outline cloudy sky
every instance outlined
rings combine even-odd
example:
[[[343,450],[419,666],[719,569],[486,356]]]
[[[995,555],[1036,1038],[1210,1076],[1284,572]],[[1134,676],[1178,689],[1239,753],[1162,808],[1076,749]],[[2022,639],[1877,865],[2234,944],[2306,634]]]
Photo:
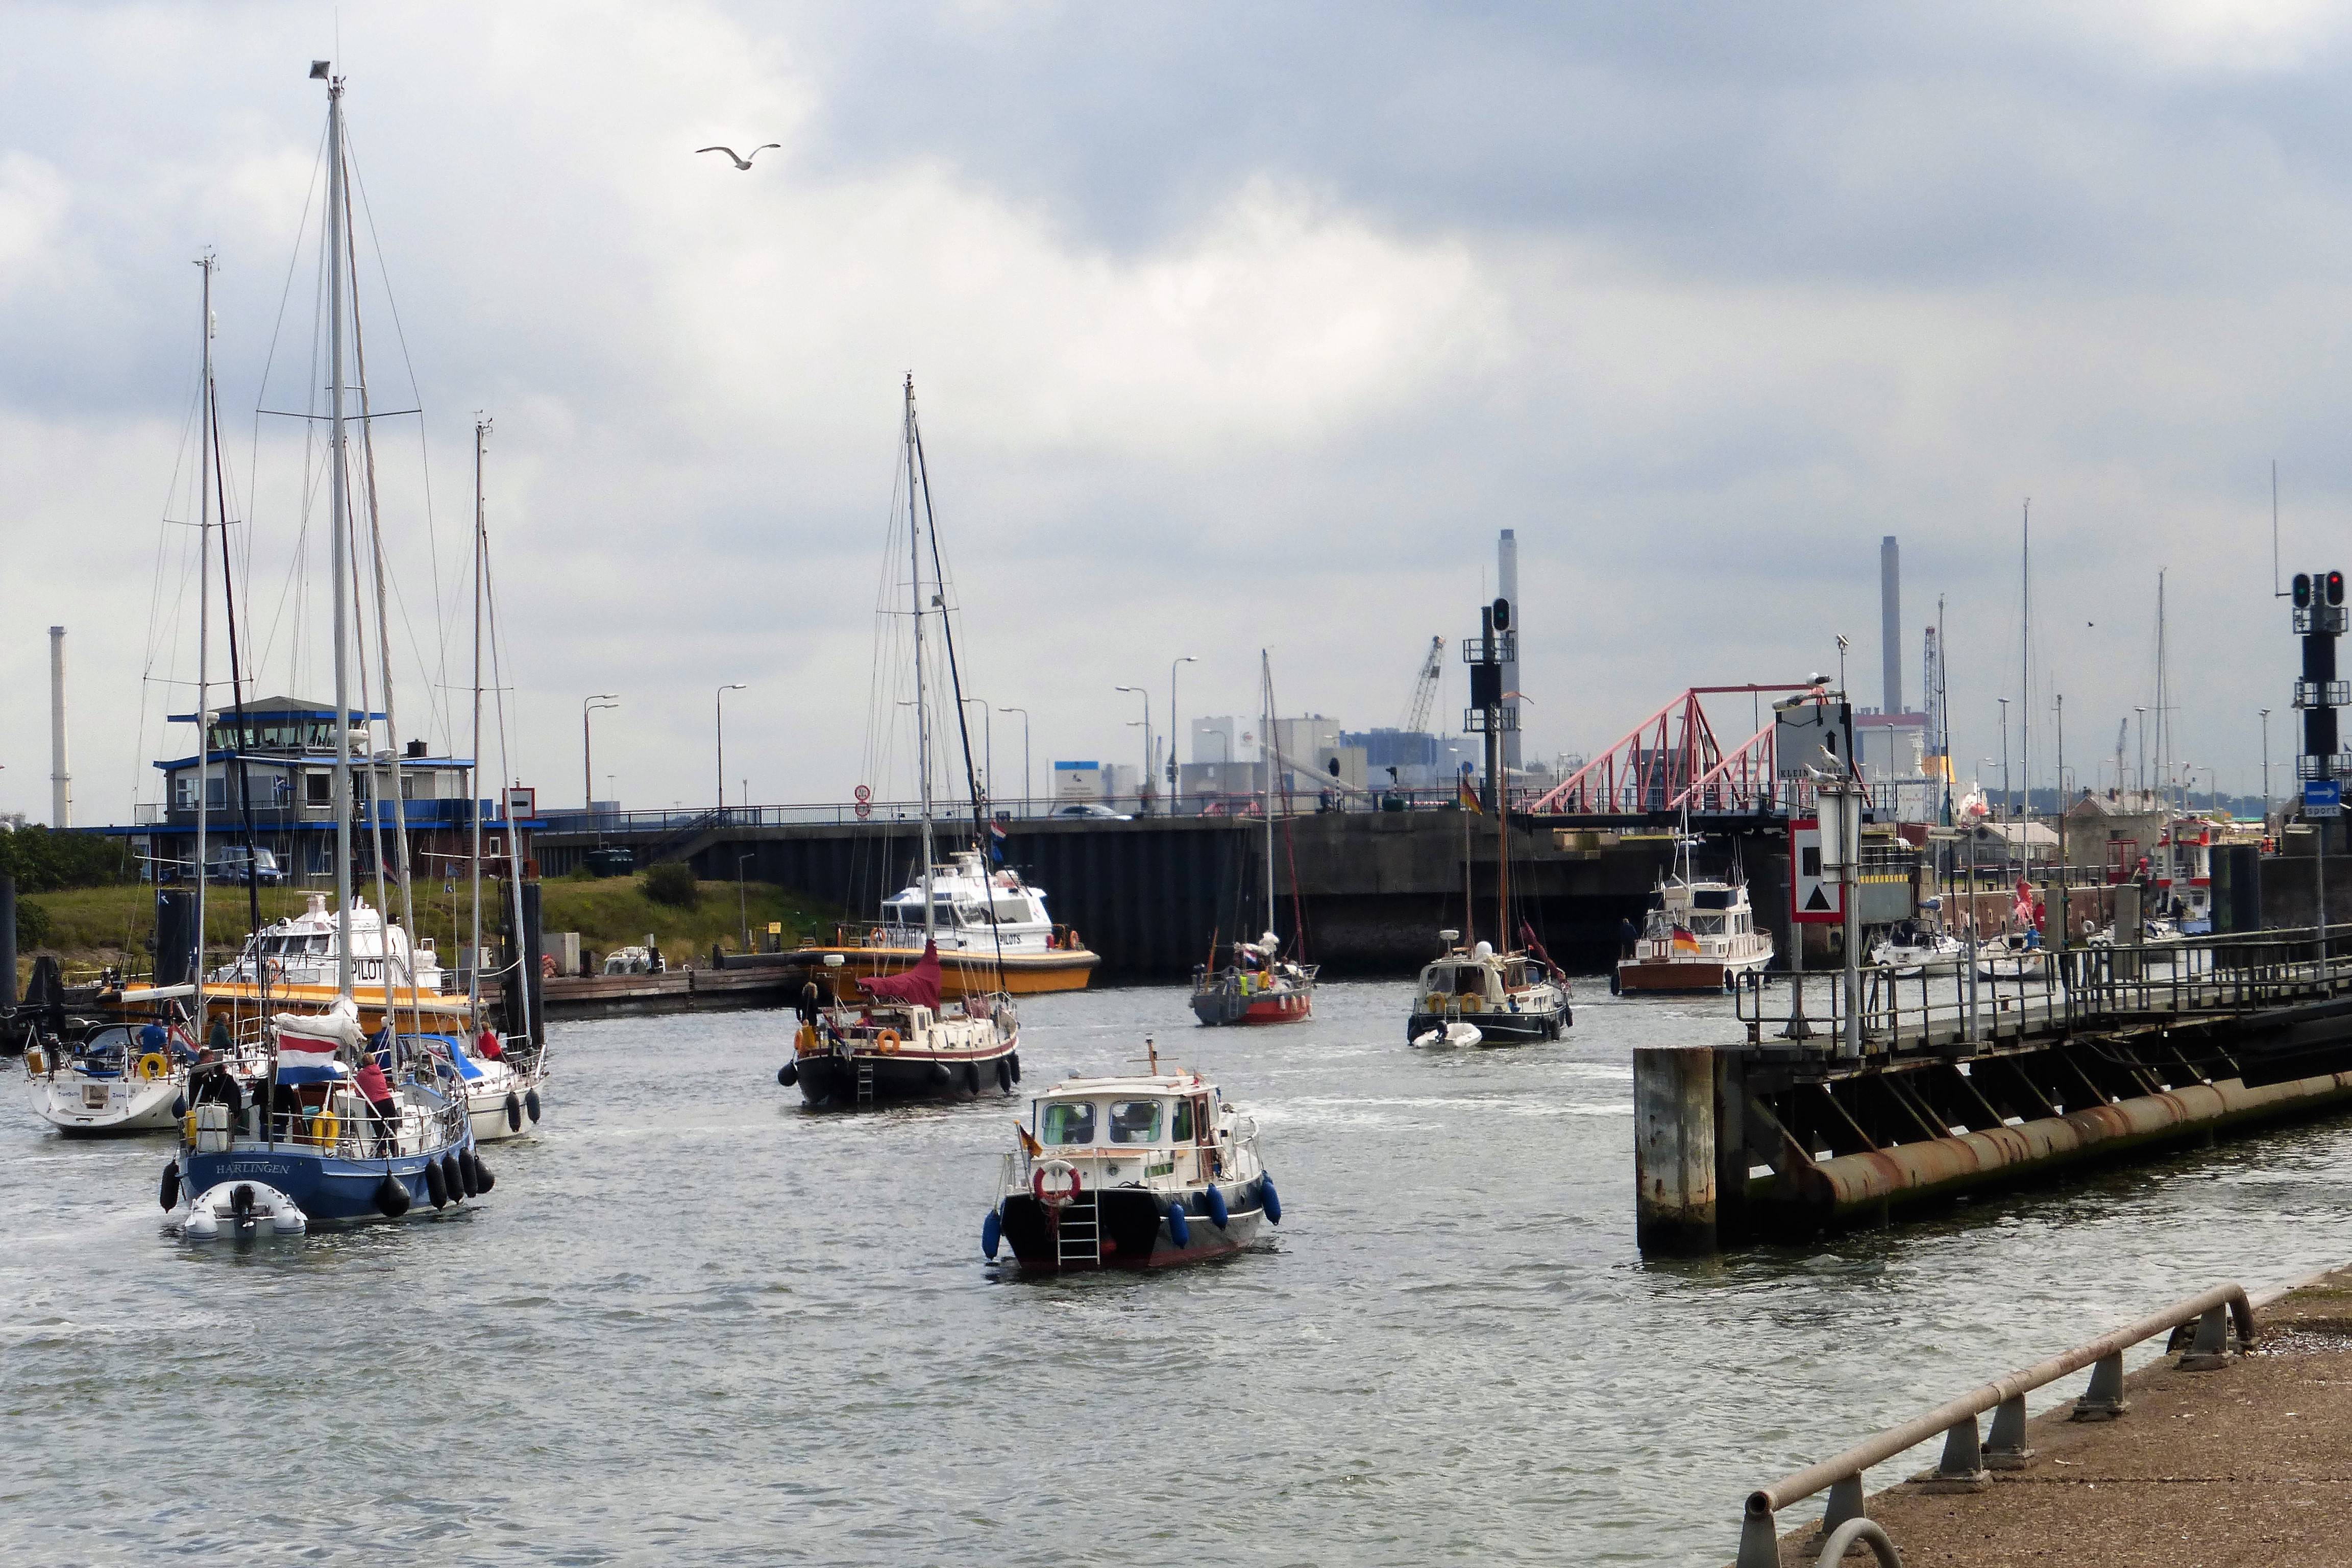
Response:
[[[1286,709],[1393,724],[1428,637],[1474,632],[1499,527],[1520,531],[1530,755],[1595,750],[1680,689],[1831,670],[1843,631],[1858,698],[1877,700],[1877,540],[1903,540],[1909,693],[1916,700],[1920,620],[1942,597],[1960,767],[2001,752],[1995,696],[2018,694],[2020,509],[2033,504],[2038,782],[2049,782],[2049,703],[2064,693],[2069,765],[2088,782],[2129,710],[2152,703],[2156,578],[2168,568],[2180,754],[2256,789],[2263,706],[2282,760],[2295,650],[2271,592],[2270,468],[2277,461],[2287,564],[2336,565],[2352,467],[2344,372],[2352,234],[2352,28],[2336,7],[2173,3],[1946,6],[1037,5],[0,5],[0,807],[47,816],[47,626],[68,625],[78,821],[124,819],[194,669],[185,571],[198,253],[218,251],[216,354],[259,683],[329,689],[302,669],[303,423],[254,413],[312,406],[321,57],[348,75],[371,360],[379,436],[404,707],[463,676],[462,574],[475,412],[495,418],[487,479],[523,776],[557,805],[579,798],[581,697],[613,690],[595,763],[631,806],[710,798],[712,689],[731,680],[727,773],[761,802],[841,798],[871,771],[872,652],[903,376],[914,374],[975,693],[1033,714],[1035,761],[1136,753],[1129,684],[1149,684],[1158,721],[1177,656],[1188,714],[1250,710],[1264,645]],[[997,720],[999,794],[1015,790],[1019,720]],[[747,174],[695,147],[779,142]]]

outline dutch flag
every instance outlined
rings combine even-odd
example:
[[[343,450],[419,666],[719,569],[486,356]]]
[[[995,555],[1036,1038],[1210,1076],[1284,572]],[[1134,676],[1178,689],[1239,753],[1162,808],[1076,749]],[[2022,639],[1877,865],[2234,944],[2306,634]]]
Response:
[[[1004,847],[1008,835],[1003,822],[992,820],[990,826],[990,847],[992,860],[999,865],[1003,863]]]

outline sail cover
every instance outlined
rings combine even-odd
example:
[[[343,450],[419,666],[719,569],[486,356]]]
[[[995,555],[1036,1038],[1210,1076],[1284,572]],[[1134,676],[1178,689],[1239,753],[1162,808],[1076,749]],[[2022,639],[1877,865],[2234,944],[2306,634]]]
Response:
[[[859,987],[874,1001],[919,1005],[939,1011],[941,989],[941,968],[935,942],[928,941],[920,960],[910,969],[896,975],[858,980]]]

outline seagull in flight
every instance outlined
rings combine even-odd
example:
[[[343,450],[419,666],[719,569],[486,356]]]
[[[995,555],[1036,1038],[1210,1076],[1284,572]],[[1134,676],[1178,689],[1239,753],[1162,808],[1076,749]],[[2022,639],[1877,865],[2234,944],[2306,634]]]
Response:
[[[739,155],[733,149],[724,146],[712,146],[696,150],[698,154],[714,152],[723,153],[730,159],[739,171],[750,171],[752,166],[752,161],[760,151],[780,149],[781,143],[770,143],[755,148],[748,154]]]

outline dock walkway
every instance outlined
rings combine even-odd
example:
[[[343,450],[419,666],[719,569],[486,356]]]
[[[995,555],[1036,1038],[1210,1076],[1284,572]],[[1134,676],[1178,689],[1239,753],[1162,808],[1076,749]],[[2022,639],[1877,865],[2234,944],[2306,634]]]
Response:
[[[2299,1568],[2352,1562],[2352,1267],[2326,1276],[2259,1310],[2257,1344],[2220,1371],[2181,1371],[2171,1355],[2126,1379],[2127,1413],[2116,1421],[2077,1423],[2065,1405],[2027,1424],[2031,1458],[2021,1468],[1991,1470],[1975,1491],[1937,1491],[1927,1472],[1869,1498],[1867,1507],[1911,1568],[2047,1568],[2058,1563],[2103,1568]],[[1812,1563],[1819,1544],[1811,1527],[1780,1538],[1785,1568]],[[1860,1550],[1847,1563],[1873,1561]]]

